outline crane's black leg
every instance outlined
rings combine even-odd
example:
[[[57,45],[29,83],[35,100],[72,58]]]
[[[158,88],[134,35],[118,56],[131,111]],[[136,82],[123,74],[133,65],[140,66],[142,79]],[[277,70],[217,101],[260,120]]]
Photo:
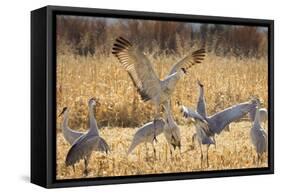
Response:
[[[200,157],[201,163],[201,168],[203,168],[203,154],[201,142],[200,144],[199,142],[201,155]]]
[[[207,163],[207,167],[209,167],[208,154],[209,147],[210,145],[208,143],[207,148],[207,153],[206,157]]]
[[[153,131],[154,134],[153,141],[155,141],[155,143],[158,143],[158,141],[156,137],[156,124],[157,118],[154,118],[153,124],[154,126],[154,133]]]
[[[213,139],[215,148],[216,150],[216,141],[215,136],[214,134]]]
[[[88,170],[88,158],[84,158],[84,163],[85,167],[84,172],[83,172],[85,176],[88,176],[89,171]]]
[[[156,126],[156,122],[160,117],[160,108],[161,108],[159,104],[157,105],[156,106],[156,117],[155,115],[153,123],[154,127],[154,133],[153,142],[154,140],[157,144],[158,142],[158,141],[156,137],[157,136],[156,133],[156,129],[157,131]]]
[[[197,135],[195,132],[192,136],[192,144],[188,147],[190,147],[190,150],[194,150],[195,148],[195,139],[197,136]]]
[[[257,155],[257,166],[259,166],[260,156],[259,152]]]
[[[73,171],[75,174],[75,165],[72,165]]]
[[[156,148],[155,150],[154,144],[152,144],[153,148],[154,156],[155,159],[157,159],[156,152]]]
[[[148,149],[147,142],[145,142],[146,155],[146,159],[148,159]],[[153,141],[152,144],[153,146]]]

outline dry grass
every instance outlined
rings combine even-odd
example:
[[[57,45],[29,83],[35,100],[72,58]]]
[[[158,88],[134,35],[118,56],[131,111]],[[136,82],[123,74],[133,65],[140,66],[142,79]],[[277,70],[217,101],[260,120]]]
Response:
[[[89,177],[96,176],[110,176],[176,172],[200,170],[199,147],[188,151],[191,140],[191,134],[194,130],[192,126],[187,127],[176,106],[173,106],[173,112],[176,120],[181,126],[183,151],[187,151],[180,156],[178,152],[172,160],[163,137],[157,147],[157,153],[159,158],[155,161],[150,158],[146,162],[143,148],[138,149],[128,159],[125,155],[135,130],[153,118],[154,109],[152,105],[142,102],[126,72],[122,69],[117,60],[114,56],[106,57],[78,57],[71,54],[58,54],[57,59],[57,114],[67,105],[70,109],[70,127],[78,130],[82,130],[88,127],[88,116],[87,102],[90,97],[96,97],[100,99],[101,106],[97,108],[96,116],[102,135],[110,145],[112,152],[107,156],[98,153],[93,155],[90,165],[92,171]],[[179,82],[172,99],[173,104],[178,100],[188,106],[195,107],[198,96],[198,91],[196,80],[199,79],[205,86],[205,95],[207,103],[207,110],[210,114],[234,104],[249,100],[253,96],[259,96],[266,108],[268,104],[267,71],[267,58],[238,59],[233,57],[219,57],[209,53],[203,64],[198,65],[189,70],[187,76]],[[246,122],[234,123],[230,133],[224,132],[217,139],[217,149],[210,148],[210,167],[202,170],[256,167],[253,161],[254,153],[249,138],[250,123]],[[82,162],[77,166],[78,170],[74,174],[71,168],[65,168],[64,162],[69,146],[62,137],[60,126],[62,120],[58,117],[57,124],[57,178],[77,178],[82,176]],[[156,71],[162,79],[169,70],[171,64],[177,61],[182,56],[159,56],[147,55],[155,66]],[[267,166],[267,160],[262,165]]]
[[[112,151],[107,155],[99,153],[93,153],[89,164],[90,170],[88,177],[113,176],[136,175],[162,173],[184,172],[197,171],[203,171],[227,169],[231,169],[252,168],[257,167],[256,162],[256,155],[249,138],[251,123],[249,122],[232,123],[230,132],[224,132],[217,137],[217,148],[211,146],[209,150],[209,167],[206,166],[206,160],[202,169],[200,167],[200,149],[197,143],[195,149],[191,149],[191,137],[195,130],[194,126],[180,126],[182,137],[182,142],[183,146],[180,154],[178,149],[173,154],[171,158],[168,145],[163,134],[159,136],[156,146],[157,154],[156,161],[153,156],[153,151],[150,144],[149,149],[148,158],[146,157],[145,146],[142,144],[138,147],[127,158],[126,153],[131,142],[133,135],[137,128],[105,128],[101,129],[101,136],[106,139]],[[80,161],[76,166],[75,173],[70,166],[67,168],[64,164],[65,157],[70,147],[63,137],[62,133],[58,133],[57,146],[58,146],[57,157],[57,179],[79,178],[83,177],[84,162]],[[264,154],[263,163],[258,167],[267,167],[267,158]],[[202,149],[206,150],[206,146]]]

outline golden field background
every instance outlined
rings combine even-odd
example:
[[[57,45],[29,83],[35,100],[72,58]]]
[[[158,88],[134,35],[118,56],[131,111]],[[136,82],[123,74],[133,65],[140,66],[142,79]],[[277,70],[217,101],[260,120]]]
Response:
[[[267,63],[267,58],[240,58],[228,56],[220,57],[209,51],[203,63],[191,68],[183,79],[179,81],[175,92],[172,98],[173,112],[176,122],[180,125],[182,137],[182,154],[176,151],[174,157],[170,158],[169,150],[164,137],[159,138],[159,142],[156,146],[157,152],[157,161],[152,158],[145,158],[145,149],[142,145],[134,151],[132,155],[126,157],[126,152],[137,128],[152,120],[154,115],[154,107],[150,104],[141,101],[129,77],[113,55],[97,55],[84,57],[70,53],[58,53],[57,58],[57,116],[65,106],[70,107],[70,115],[69,124],[71,128],[84,131],[88,128],[88,111],[87,102],[90,97],[97,97],[102,105],[96,108],[96,117],[102,136],[110,146],[111,152],[107,155],[99,153],[93,153],[89,166],[91,170],[89,177],[104,176],[116,176],[158,173],[181,172],[205,170],[248,168],[256,167],[254,159],[255,153],[250,141],[250,134],[251,123],[247,121],[232,123],[230,132],[223,132],[217,138],[217,149],[211,146],[209,152],[209,168],[200,169],[200,150],[198,145],[193,151],[190,147],[191,143],[191,137],[195,130],[193,126],[183,119],[176,105],[177,100],[189,107],[195,108],[198,96],[198,89],[196,81],[198,79],[204,84],[207,109],[209,115],[235,104],[249,100],[252,96],[257,96],[262,100],[264,108],[268,106],[268,93],[267,82],[268,78]],[[62,118],[57,118],[57,179],[82,178],[83,161],[78,164],[74,173],[71,167],[66,168],[64,162],[67,152],[70,147],[63,138],[61,131]],[[163,54],[159,55],[147,54],[148,58],[155,64],[154,68],[160,78],[164,78],[171,66],[181,58],[184,54],[168,55]],[[265,157],[262,166],[268,166]],[[150,147],[150,157],[153,151]],[[190,52],[197,49],[193,48]]]

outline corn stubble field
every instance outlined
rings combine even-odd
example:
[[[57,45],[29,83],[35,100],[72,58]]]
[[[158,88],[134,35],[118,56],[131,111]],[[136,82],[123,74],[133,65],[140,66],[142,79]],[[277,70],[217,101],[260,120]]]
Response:
[[[99,55],[83,57],[67,53],[58,53],[57,58],[57,115],[61,112],[62,108],[66,106],[70,108],[69,126],[74,129],[85,131],[88,127],[88,111],[87,102],[90,97],[97,97],[101,104],[96,110],[96,117],[100,131],[100,135],[106,140],[112,150],[108,155],[94,152],[89,163],[90,173],[88,177],[135,175],[148,174],[229,169],[252,168],[257,167],[256,160],[256,154],[250,140],[251,121],[241,121],[232,124],[230,132],[222,132],[216,139],[217,147],[211,146],[209,150],[209,168],[204,160],[203,168],[200,167],[200,149],[198,144],[192,147],[191,137],[196,128],[183,118],[176,103],[178,101],[187,106],[195,109],[198,96],[198,90],[196,80],[198,79],[204,84],[207,109],[209,115],[228,107],[248,100],[255,96],[260,97],[264,107],[268,107],[267,68],[267,58],[251,58],[221,57],[209,52],[203,63],[189,69],[184,79],[180,80],[172,97],[173,114],[181,130],[182,149],[174,151],[172,156],[163,134],[158,137],[158,143],[156,144],[157,158],[154,160],[152,146],[149,144],[149,153],[147,158],[144,144],[138,147],[128,157],[126,153],[136,130],[144,124],[153,120],[154,108],[151,104],[142,102],[128,75],[122,68],[115,57]],[[82,178],[84,165],[82,161],[76,165],[75,172],[64,164],[65,158],[70,146],[64,139],[61,130],[62,119],[57,117],[57,179]],[[172,65],[184,55],[164,55],[156,56],[148,53],[148,57],[154,65],[154,69],[160,78],[164,78]],[[267,154],[259,167],[268,167]]]

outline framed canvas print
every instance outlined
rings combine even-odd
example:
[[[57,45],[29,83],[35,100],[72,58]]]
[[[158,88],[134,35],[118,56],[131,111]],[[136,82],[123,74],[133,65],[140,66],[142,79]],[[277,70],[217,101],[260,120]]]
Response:
[[[250,19],[158,13],[48,6],[31,12],[31,182],[48,188],[108,184],[202,178],[248,175],[269,174],[274,173],[273,74],[274,24],[272,20]]]

